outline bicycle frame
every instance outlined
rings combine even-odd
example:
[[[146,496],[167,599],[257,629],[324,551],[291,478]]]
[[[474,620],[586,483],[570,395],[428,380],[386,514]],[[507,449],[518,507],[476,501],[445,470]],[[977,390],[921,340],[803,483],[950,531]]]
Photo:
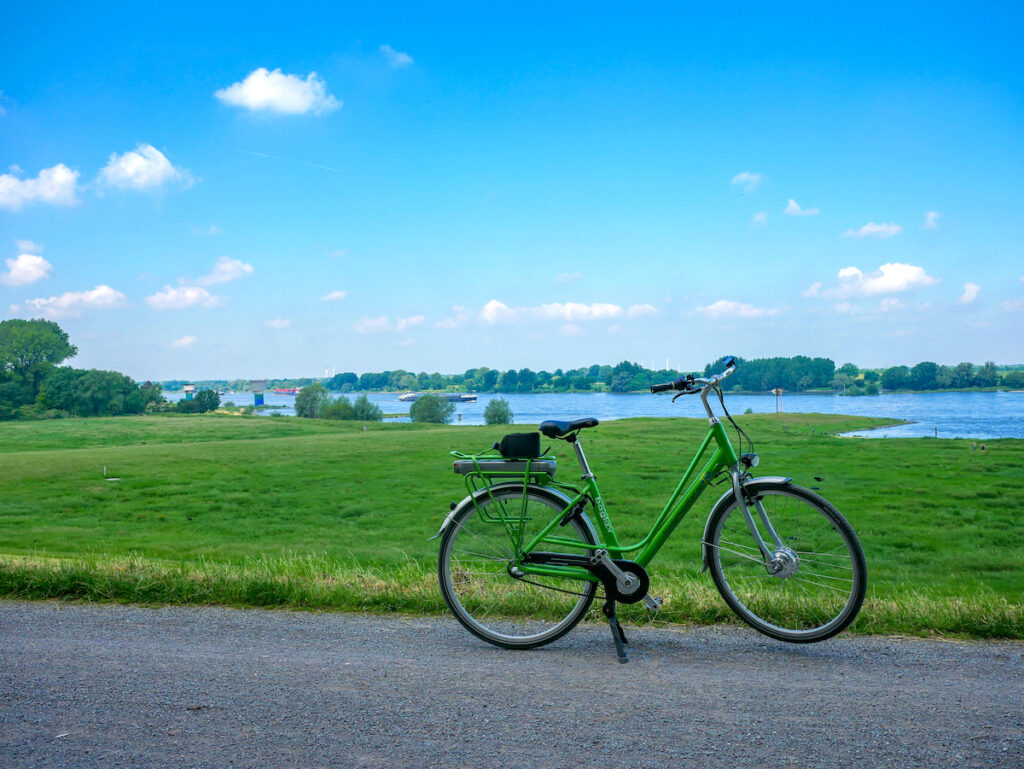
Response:
[[[594,501],[599,522],[597,530],[602,546],[614,558],[622,558],[628,553],[639,551],[632,560],[646,568],[675,529],[692,508],[703,492],[723,469],[736,467],[739,461],[722,424],[712,416],[709,430],[688,468],[646,536],[636,544],[620,544],[594,475],[590,469],[578,440],[572,442],[583,473],[583,486],[558,482],[550,484],[558,488],[575,492],[567,506],[559,513],[521,550],[521,555],[530,552],[542,545],[582,549],[588,548],[578,540],[549,535],[569,514],[588,498]],[[522,564],[518,567],[525,573],[594,581],[598,579],[590,572],[578,567],[535,564]],[[713,442],[715,447],[708,461],[698,470],[699,464]]]

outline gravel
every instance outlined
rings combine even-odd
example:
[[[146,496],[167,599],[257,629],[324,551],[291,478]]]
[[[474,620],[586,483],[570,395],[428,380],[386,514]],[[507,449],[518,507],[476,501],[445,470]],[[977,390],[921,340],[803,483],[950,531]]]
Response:
[[[1024,645],[848,636],[809,646],[785,645],[739,628],[628,628],[631,663],[617,663],[608,629],[598,624],[581,626],[552,646],[526,652],[505,651],[476,640],[451,618],[408,618],[209,608],[157,608],[49,603],[0,602],[0,767],[29,767],[592,767],[1015,767],[1024,767]]]

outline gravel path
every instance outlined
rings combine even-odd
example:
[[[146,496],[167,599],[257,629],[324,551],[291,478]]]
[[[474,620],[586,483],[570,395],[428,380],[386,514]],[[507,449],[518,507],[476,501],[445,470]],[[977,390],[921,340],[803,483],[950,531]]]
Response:
[[[630,629],[631,663],[618,665],[606,626],[582,626],[552,646],[529,652],[502,651],[474,639],[453,620],[216,609],[162,608],[0,602],[0,767],[29,767],[533,767],[931,767],[1024,767],[1024,644],[960,643],[846,636],[813,646],[788,646],[736,628]]]

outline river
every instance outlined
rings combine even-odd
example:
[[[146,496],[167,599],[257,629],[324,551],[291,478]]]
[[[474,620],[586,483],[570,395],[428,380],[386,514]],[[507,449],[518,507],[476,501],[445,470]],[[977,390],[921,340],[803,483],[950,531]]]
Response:
[[[783,413],[815,413],[855,415],[909,420],[909,424],[850,434],[878,438],[915,437],[968,438],[985,441],[1000,438],[1024,438],[1024,392],[937,392],[933,393],[904,393],[854,397],[814,394],[783,394],[779,404]],[[633,417],[704,416],[697,396],[683,396],[673,404],[669,395],[598,393],[554,393],[550,394],[480,394],[477,403],[457,403],[454,424],[484,425],[483,412],[490,399],[502,397],[508,401],[514,414],[514,424],[535,425],[546,419],[571,419],[587,417],[609,420]],[[726,405],[733,414],[743,414],[748,408],[754,413],[772,413],[776,411],[776,397],[769,395],[726,395]],[[369,393],[367,397],[387,414],[407,413],[411,403],[398,401],[398,393]],[[281,413],[294,414],[294,396],[266,393],[267,405],[282,406]],[[252,404],[252,393],[226,393],[221,400],[241,405]],[[165,393],[170,400],[178,400],[182,393]],[[392,421],[408,421],[408,417],[397,417]]]

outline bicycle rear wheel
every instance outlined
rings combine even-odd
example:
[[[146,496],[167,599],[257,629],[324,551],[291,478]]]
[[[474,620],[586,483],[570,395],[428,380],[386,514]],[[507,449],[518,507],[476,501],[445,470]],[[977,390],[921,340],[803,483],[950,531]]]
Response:
[[[527,488],[525,500],[522,485],[492,487],[491,495],[479,495],[476,505],[467,504],[446,527],[439,549],[438,575],[442,594],[446,603],[460,623],[476,636],[499,647],[527,649],[550,643],[571,630],[586,614],[594,598],[598,585],[592,580],[573,580],[535,575],[513,576],[516,552],[529,543],[568,503],[561,496],[539,488]],[[558,549],[579,554],[592,553],[597,544],[592,528],[579,516],[564,527],[557,527],[556,536],[573,539],[588,547]]]
[[[821,641],[839,633],[854,620],[862,604],[866,590],[867,572],[863,549],[848,522],[830,503],[811,491],[785,483],[753,481],[745,488],[754,504],[748,507],[768,548],[777,552],[778,572],[771,572],[751,535],[743,512],[735,499],[712,514],[704,543],[707,562],[718,590],[732,610],[746,623],[770,637],[797,643]],[[777,549],[758,515],[756,505],[761,505],[784,545]]]

